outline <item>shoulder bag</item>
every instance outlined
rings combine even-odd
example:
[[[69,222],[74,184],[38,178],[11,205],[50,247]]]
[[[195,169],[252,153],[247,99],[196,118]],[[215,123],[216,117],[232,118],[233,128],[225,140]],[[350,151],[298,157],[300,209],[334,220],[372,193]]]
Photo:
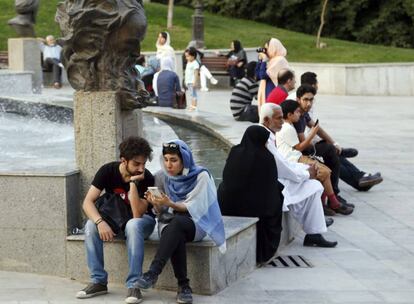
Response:
[[[107,222],[115,234],[117,234],[125,230],[126,223],[132,218],[132,211],[130,206],[126,204],[124,200],[118,194],[112,193],[105,193],[96,200],[95,205],[104,221]]]

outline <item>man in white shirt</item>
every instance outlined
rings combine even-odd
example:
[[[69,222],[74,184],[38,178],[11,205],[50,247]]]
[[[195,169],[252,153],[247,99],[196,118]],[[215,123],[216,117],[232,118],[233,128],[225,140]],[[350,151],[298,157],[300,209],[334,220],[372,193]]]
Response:
[[[317,173],[315,167],[299,163],[291,163],[284,159],[276,148],[275,133],[281,129],[283,122],[283,114],[280,106],[272,103],[265,103],[260,110],[260,124],[271,132],[266,147],[274,156],[277,166],[279,180],[284,186],[282,193],[284,197],[283,207],[284,211],[290,211],[294,218],[301,224],[306,235],[303,244],[305,246],[334,247],[337,245],[337,241],[331,242],[326,240],[321,234],[327,231],[327,226],[333,223],[333,219],[329,219],[329,222],[325,222],[321,199],[323,188],[319,181],[315,180]]]
[[[48,70],[52,70],[53,74],[53,78],[54,86],[57,89],[61,88],[61,76],[63,65],[61,62],[61,55],[62,47],[56,43],[54,36],[50,35],[45,38],[47,39],[40,43],[40,47],[43,54],[43,65],[44,69]]]

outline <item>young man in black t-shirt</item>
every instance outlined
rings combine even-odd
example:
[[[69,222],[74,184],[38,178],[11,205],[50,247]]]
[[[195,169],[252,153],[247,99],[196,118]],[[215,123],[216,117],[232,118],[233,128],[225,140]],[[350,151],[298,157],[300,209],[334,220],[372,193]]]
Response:
[[[128,252],[129,273],[126,282],[128,293],[125,303],[138,303],[142,300],[142,296],[138,288],[134,288],[134,284],[141,274],[144,251],[144,241],[153,231],[155,224],[155,217],[148,202],[143,198],[148,186],[154,186],[154,177],[145,167],[146,161],[151,160],[152,150],[146,139],[138,137],[129,137],[120,144],[120,161],[105,164],[99,169],[94,178],[83,203],[83,209],[89,219],[85,227],[85,243],[87,254],[87,261],[92,283],[77,293],[77,298],[87,298],[107,293],[108,273],[104,270],[103,241],[112,241],[116,235],[103,219],[96,208],[95,203],[104,189],[106,193],[117,193],[132,210],[132,218],[127,223],[125,229],[126,244]]]

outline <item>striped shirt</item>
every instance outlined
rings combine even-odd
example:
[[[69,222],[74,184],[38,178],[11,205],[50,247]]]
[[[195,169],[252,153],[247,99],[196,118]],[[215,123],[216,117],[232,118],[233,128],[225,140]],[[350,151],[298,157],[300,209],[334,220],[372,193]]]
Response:
[[[237,83],[232,92],[230,103],[230,107],[234,118],[239,118],[239,117],[246,107],[246,106],[251,105],[252,101],[256,96],[258,91],[258,83],[254,80],[250,78],[244,77]]]

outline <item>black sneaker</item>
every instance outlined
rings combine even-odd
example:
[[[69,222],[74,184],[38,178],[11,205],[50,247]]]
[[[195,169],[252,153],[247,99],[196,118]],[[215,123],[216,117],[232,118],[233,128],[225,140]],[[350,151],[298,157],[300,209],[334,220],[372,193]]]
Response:
[[[340,157],[341,156],[345,158],[352,158],[357,156],[358,154],[358,150],[353,148],[342,148],[341,151]]]
[[[96,283],[89,283],[86,287],[77,293],[76,296],[78,299],[82,299],[89,298],[100,295],[105,294],[108,292],[107,286],[102,284]]]
[[[187,285],[185,286],[179,287],[179,289],[177,293],[177,303],[180,303],[189,304],[193,302],[192,291],[191,287]]]
[[[135,285],[139,288],[143,290],[146,290],[152,288],[155,284],[157,282],[158,276],[156,273],[150,270],[142,275],[137,281]]]
[[[125,302],[129,304],[133,304],[140,303],[143,299],[142,295],[139,288],[128,288],[128,292],[127,296],[125,300]]]
[[[342,197],[340,195],[336,194],[336,196],[339,202],[348,207],[355,208],[355,205],[351,203],[349,203]]]

